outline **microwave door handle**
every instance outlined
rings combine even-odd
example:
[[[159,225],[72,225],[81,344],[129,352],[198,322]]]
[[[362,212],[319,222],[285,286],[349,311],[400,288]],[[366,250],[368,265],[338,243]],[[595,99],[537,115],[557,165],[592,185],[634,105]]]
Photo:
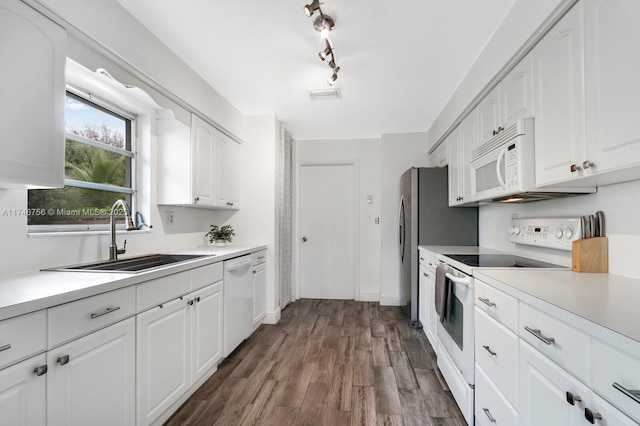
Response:
[[[496,174],[501,187],[505,190],[507,189],[507,186],[505,182],[504,178],[501,173],[502,164],[505,157],[506,156],[507,146],[506,146],[500,151],[496,164]]]

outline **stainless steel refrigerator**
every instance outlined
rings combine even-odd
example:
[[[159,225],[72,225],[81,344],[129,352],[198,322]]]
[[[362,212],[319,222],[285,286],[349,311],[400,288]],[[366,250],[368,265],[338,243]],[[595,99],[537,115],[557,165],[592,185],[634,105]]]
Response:
[[[401,192],[399,212],[399,251],[401,263],[401,284],[405,294],[410,294],[410,320],[413,327],[422,328],[418,316],[419,293],[418,280],[419,265],[418,258],[418,245],[451,245],[478,246],[478,207],[448,207],[448,168],[411,168],[401,176]]]

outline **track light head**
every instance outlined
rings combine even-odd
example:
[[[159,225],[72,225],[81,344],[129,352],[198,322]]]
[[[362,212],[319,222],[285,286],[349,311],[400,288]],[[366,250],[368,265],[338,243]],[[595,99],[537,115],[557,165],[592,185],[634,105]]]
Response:
[[[320,9],[320,4],[319,0],[314,0],[309,4],[305,5],[304,8],[305,13],[308,17],[312,16],[315,11]]]
[[[327,81],[327,83],[331,86],[333,86],[338,77],[337,71],[338,73],[339,69],[339,66],[338,68],[334,70],[334,71],[330,77]]]
[[[328,40],[326,40],[325,39],[326,45],[325,49],[321,52],[319,54],[320,59],[323,61],[325,61],[329,55],[333,55],[333,51],[331,46]]]

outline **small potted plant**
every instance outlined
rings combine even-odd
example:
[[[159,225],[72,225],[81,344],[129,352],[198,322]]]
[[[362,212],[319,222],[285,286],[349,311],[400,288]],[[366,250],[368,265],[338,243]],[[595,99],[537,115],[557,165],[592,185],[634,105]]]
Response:
[[[219,246],[221,247],[226,245],[226,242],[232,242],[233,236],[235,236],[234,230],[231,225],[225,225],[220,227],[216,225],[210,225],[210,231],[204,235],[209,239],[209,243],[214,243],[215,246]]]

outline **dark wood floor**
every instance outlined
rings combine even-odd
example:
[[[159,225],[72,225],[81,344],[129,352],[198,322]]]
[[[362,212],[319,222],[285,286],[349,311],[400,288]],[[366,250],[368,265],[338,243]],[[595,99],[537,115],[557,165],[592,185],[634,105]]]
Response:
[[[218,371],[185,403],[165,425],[272,425],[276,426],[319,425],[341,426],[346,425],[467,425],[437,368],[435,355],[422,330],[415,330],[409,326],[406,316],[400,308],[380,306],[376,303],[330,300],[302,299],[285,307],[279,324],[262,326],[218,367]]]

